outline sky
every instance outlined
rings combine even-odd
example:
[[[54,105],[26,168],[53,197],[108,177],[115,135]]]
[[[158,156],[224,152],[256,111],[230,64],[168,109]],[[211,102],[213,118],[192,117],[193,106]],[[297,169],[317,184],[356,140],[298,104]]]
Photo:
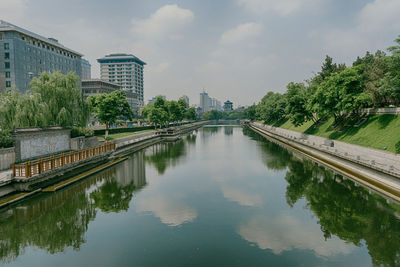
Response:
[[[204,90],[221,101],[231,100],[235,106],[256,104],[269,91],[284,92],[289,82],[303,82],[318,72],[326,55],[332,56],[335,62],[351,65],[357,56],[363,56],[366,51],[374,52],[378,49],[384,50],[394,44],[393,40],[400,34],[400,0],[200,0],[67,0],[0,0],[0,18],[21,27],[46,37],[54,37],[65,46],[83,54],[92,63],[92,78],[99,78],[99,64],[95,60],[111,53],[126,53],[133,54],[147,63],[144,69],[144,93],[147,100],[157,95],[164,95],[170,100],[185,95],[189,96],[191,104],[199,104],[199,94]]]

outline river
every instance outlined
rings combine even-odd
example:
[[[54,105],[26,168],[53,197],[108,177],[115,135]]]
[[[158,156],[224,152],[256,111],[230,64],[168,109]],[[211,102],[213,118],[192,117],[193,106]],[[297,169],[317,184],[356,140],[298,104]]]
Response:
[[[0,264],[10,266],[266,266],[343,266],[400,265],[400,206],[342,176],[337,174],[246,129],[236,126],[207,126],[183,137],[181,141],[157,144],[132,154],[127,160],[55,193],[41,193],[0,211]]]

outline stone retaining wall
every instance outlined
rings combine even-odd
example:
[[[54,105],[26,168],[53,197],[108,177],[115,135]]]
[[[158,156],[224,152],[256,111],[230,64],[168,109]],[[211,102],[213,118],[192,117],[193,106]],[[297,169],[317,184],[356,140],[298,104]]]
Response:
[[[93,136],[94,137],[89,137],[79,136],[81,137],[71,138],[71,149],[74,150],[80,150],[84,149],[98,146],[99,144],[97,137]]]
[[[0,149],[0,171],[10,169],[12,165],[15,161],[15,151],[13,146],[12,148],[10,148]]]
[[[65,151],[70,150],[70,129],[64,129],[60,127],[50,127],[48,128],[28,128],[16,129],[13,134],[14,135],[15,151],[15,156],[17,162],[33,158],[59,153]]]
[[[253,126],[257,127],[279,136],[317,149],[339,157],[389,174],[400,178],[400,155],[392,153],[342,142],[325,138],[284,129],[258,123],[252,123]]]

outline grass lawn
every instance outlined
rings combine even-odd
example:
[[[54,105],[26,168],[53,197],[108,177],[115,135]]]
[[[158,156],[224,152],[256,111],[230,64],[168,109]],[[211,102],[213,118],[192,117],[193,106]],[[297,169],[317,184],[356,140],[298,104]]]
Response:
[[[144,130],[135,132],[127,132],[111,134],[108,135],[108,140],[113,140],[125,137],[134,135],[143,133],[148,132],[155,131],[152,129],[146,129],[148,130]],[[100,135],[102,136],[97,136],[98,140],[100,141],[104,141],[104,135]]]
[[[384,150],[385,146],[386,150],[391,152],[396,153],[396,144],[400,145],[400,115],[393,115],[385,114],[383,115],[375,115],[369,116],[365,122],[358,127],[355,127],[356,121],[351,122],[349,121],[343,123],[339,126],[334,127],[334,120],[333,118],[314,126],[312,122],[308,122],[301,126],[295,127],[289,120],[282,123],[278,127],[323,137],[363,146]]]

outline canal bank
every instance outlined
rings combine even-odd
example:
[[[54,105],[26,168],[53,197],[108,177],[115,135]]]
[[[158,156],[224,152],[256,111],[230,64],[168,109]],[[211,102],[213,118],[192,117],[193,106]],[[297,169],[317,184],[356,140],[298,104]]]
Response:
[[[134,135],[115,140],[113,151],[107,151],[103,153],[95,154],[96,149],[88,149],[82,152],[75,152],[76,156],[62,155],[58,162],[65,162],[69,160],[69,164],[60,164],[58,167],[42,173],[35,172],[36,175],[28,178],[19,178],[13,177],[11,170],[7,170],[0,173],[1,182],[0,189],[0,208],[30,196],[35,193],[45,190],[50,187],[54,189],[46,191],[52,191],[60,189],[67,185],[86,177],[113,165],[112,162],[118,162],[128,155],[132,153],[147,147],[161,142],[178,140],[185,134],[201,127],[208,122],[204,121],[174,127],[169,131],[163,130]],[[45,167],[47,163],[39,162],[40,166],[36,167],[29,165],[24,166],[23,177],[27,173],[31,173],[32,170],[41,169],[40,165]],[[54,159],[50,159],[48,166],[57,164],[53,163]],[[70,160],[74,158],[80,159],[75,162]],[[91,156],[86,158],[86,155]]]
[[[317,162],[325,165],[335,172],[345,175],[360,183],[397,201],[400,201],[400,156],[394,154],[349,144],[315,136],[309,135],[258,123],[248,123],[246,126],[270,140],[295,150],[303,154]]]

